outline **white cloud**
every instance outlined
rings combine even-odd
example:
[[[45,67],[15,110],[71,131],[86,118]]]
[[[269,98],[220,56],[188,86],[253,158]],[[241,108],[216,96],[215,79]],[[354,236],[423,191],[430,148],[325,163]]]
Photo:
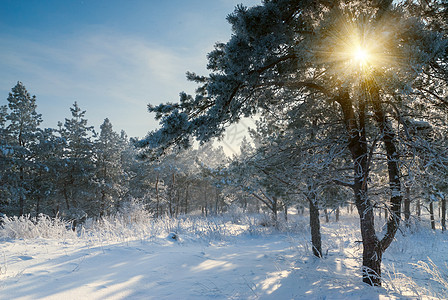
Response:
[[[150,101],[154,104],[164,101],[177,101],[179,92],[186,89],[191,93],[194,89],[194,85],[186,81],[184,73],[188,70],[203,72],[206,61],[205,57],[206,51],[201,52],[196,49],[174,49],[155,44],[135,36],[128,36],[106,31],[97,31],[79,35],[68,39],[58,40],[48,44],[12,38],[0,38],[0,68],[8,71],[0,72],[0,87],[2,91],[9,90],[17,80],[23,81],[31,93],[38,95],[38,105],[45,120],[50,120],[48,126],[55,126],[57,120],[62,120],[69,115],[69,108],[75,100],[79,102],[82,109],[87,110],[87,119],[98,126],[106,116],[110,118],[116,129],[125,129],[129,134],[142,136],[146,131],[157,126],[146,111],[146,106]]]

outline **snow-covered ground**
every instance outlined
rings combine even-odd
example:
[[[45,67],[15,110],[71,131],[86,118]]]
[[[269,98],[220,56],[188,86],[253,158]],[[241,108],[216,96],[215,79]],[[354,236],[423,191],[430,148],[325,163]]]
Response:
[[[290,221],[288,228],[276,230],[260,226],[256,217],[206,219],[194,218],[179,220],[169,219],[139,223],[110,220],[101,224],[90,224],[90,228],[76,233],[65,232],[55,224],[53,229],[35,228],[34,237],[23,239],[3,238],[0,242],[0,299],[241,299],[423,299],[448,297],[447,286],[442,286],[447,279],[448,239],[446,234],[430,232],[427,228],[415,227],[414,233],[397,233],[397,239],[386,252],[383,262],[384,288],[373,288],[362,283],[360,270],[361,248],[359,244],[358,221],[355,215],[343,215],[340,222],[322,223],[324,258],[319,260],[311,255],[306,217],[297,216]],[[0,230],[0,236],[15,236],[11,232],[18,224],[6,224],[8,229]],[[431,271],[440,271],[441,279],[432,278]],[[177,232],[176,239],[172,239],[170,232]],[[33,231],[25,226],[22,230]]]

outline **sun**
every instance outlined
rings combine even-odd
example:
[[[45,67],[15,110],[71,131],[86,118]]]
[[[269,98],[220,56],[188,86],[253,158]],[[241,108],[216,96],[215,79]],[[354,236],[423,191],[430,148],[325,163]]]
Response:
[[[353,50],[352,56],[353,56],[355,62],[360,64],[362,66],[367,64],[369,60],[370,55],[368,50],[367,49],[360,46]]]
[[[373,16],[361,14],[357,15],[342,11],[336,10],[330,19],[331,23],[323,23],[318,35],[316,35],[315,48],[311,50],[328,75],[337,82],[357,84],[371,79],[387,81],[403,61],[401,46],[397,41],[396,26],[387,18],[378,19]]]

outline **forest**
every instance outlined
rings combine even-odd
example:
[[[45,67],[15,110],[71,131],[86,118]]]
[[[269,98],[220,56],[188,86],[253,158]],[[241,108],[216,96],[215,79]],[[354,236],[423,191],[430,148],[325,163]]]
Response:
[[[187,78],[198,85],[194,95],[181,92],[179,101],[148,105],[148,110],[160,123],[160,128],[152,130],[144,138],[129,138],[125,132],[116,133],[107,117],[98,131],[88,125],[86,114],[75,102],[70,109],[71,115],[55,128],[41,128],[42,117],[38,112],[38,99],[30,94],[20,81],[12,89],[6,104],[0,107],[0,211],[7,223],[13,215],[33,219],[43,215],[68,221],[73,230],[84,224],[119,214],[136,203],[154,220],[241,215],[263,214],[259,226],[281,231],[290,217],[307,218],[308,246],[315,259],[328,259],[328,249],[322,239],[323,222],[338,221],[342,215],[355,217],[352,226],[360,226],[358,240],[350,242],[360,246],[360,278],[369,286],[384,286],[383,258],[401,234],[405,237],[428,224],[425,234],[432,236],[438,232],[446,236],[446,204],[448,192],[448,42],[447,32],[448,3],[443,1],[325,1],[266,0],[260,5],[248,8],[240,4],[227,18],[232,28],[232,36],[227,43],[217,43],[207,57],[210,75],[204,76],[188,71]],[[227,157],[219,143],[228,127],[250,117],[255,124],[241,143],[239,152]],[[442,282],[446,282],[446,275],[439,274]]]
[[[38,100],[29,94],[23,83],[18,82],[7,98],[8,105],[1,106],[1,178],[1,202],[0,212],[8,216],[18,216],[27,215],[33,217],[43,214],[53,217],[57,216],[77,223],[88,218],[95,218],[116,213],[126,202],[139,199],[155,217],[166,215],[174,217],[185,214],[201,212],[204,216],[225,212],[232,203],[240,203],[247,208],[249,199],[243,202],[244,194],[224,183],[218,178],[209,176],[208,170],[225,164],[227,160],[222,148],[205,145],[195,149],[174,152],[156,161],[142,159],[133,143],[122,130],[120,133],[114,131],[110,120],[106,118],[98,131],[88,124],[86,113],[75,102],[70,109],[71,116],[58,124],[58,128],[41,128],[42,117],[37,110]]]

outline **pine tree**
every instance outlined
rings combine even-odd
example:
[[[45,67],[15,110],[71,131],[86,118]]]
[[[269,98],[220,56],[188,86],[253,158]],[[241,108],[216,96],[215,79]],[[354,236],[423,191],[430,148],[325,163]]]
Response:
[[[239,5],[228,18],[234,33],[227,43],[219,43],[208,56],[211,73],[207,78],[189,73],[188,78],[200,84],[195,97],[183,93],[178,104],[169,103],[148,107],[161,122],[162,128],[149,134],[147,138],[137,144],[159,155],[171,146],[188,147],[193,136],[203,142],[224,133],[226,125],[257,113],[267,113],[275,107],[288,107],[292,102],[302,103],[309,102],[327,103],[344,126],[334,143],[344,143],[351,158],[354,199],[359,214],[363,248],[363,281],[372,285],[381,285],[381,263],[383,254],[393,240],[400,221],[400,209],[402,200],[399,129],[406,124],[401,116],[409,112],[412,103],[417,102],[423,107],[430,107],[432,102],[445,106],[447,44],[445,27],[439,25],[446,21],[427,19],[421,21],[420,7],[430,6],[435,10],[443,11],[438,1],[427,1],[419,6],[408,1],[324,1],[268,0],[251,9]],[[377,150],[386,158],[387,179],[390,198],[387,205],[390,212],[384,235],[379,239],[375,228],[374,215],[374,203],[369,196],[369,182],[371,166],[382,163],[376,157]]]
[[[125,194],[124,186],[125,188],[125,177],[123,171],[121,156],[123,151],[120,137],[117,133],[113,131],[111,122],[106,118],[100,128],[100,133],[95,143],[95,152],[96,156],[95,163],[95,181],[97,185],[97,189],[99,194],[99,201],[94,205],[96,210],[98,210],[100,215],[108,214],[116,210],[121,197]]]
[[[72,116],[70,119],[65,119],[64,125],[59,124],[59,134],[65,141],[66,145],[63,156],[64,164],[64,169],[59,181],[58,185],[63,198],[65,201],[64,210],[71,218],[80,219],[89,213],[88,208],[91,207],[90,202],[95,198],[93,186],[94,167],[93,154],[94,143],[92,142],[92,138],[95,134],[94,130],[92,126],[87,126],[87,119],[84,118],[86,112],[81,110],[76,101],[70,109]]]
[[[8,137],[6,128],[7,106],[0,106],[0,170],[2,170],[0,173],[0,212],[4,210],[3,207],[7,205],[9,197],[9,193],[7,187],[7,177],[6,172],[9,168],[9,161],[8,157],[9,149],[7,141]]]
[[[22,215],[29,211],[28,205],[30,205],[31,198],[30,191],[32,187],[32,179],[34,175],[36,165],[35,154],[32,150],[33,146],[38,143],[38,137],[40,133],[39,124],[42,122],[41,115],[36,112],[36,97],[30,95],[22,83],[18,82],[9,95],[8,102],[9,113],[6,117],[8,124],[6,131],[6,146],[7,158],[9,161],[8,169],[5,169],[11,197],[17,201],[17,214]]]
[[[64,164],[63,154],[66,145],[64,141],[61,137],[55,135],[56,130],[48,128],[43,130],[39,136],[39,143],[33,147],[33,151],[36,155],[36,164],[35,175],[32,182],[32,194],[35,201],[33,208],[36,215],[38,215],[42,213],[47,215],[56,216],[60,213],[61,203],[61,195],[58,191],[58,185],[59,179],[63,176]]]

